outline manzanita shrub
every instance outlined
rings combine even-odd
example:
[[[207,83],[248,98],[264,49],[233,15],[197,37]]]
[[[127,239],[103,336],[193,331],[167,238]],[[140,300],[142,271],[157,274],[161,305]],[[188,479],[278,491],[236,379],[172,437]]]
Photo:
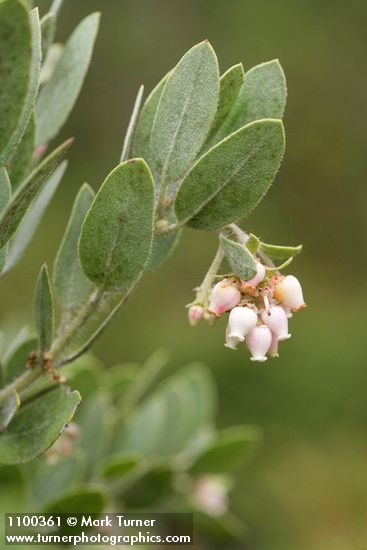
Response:
[[[220,75],[216,54],[207,39],[190,49],[172,70],[167,73],[143,102],[143,86],[139,89],[119,160],[96,193],[85,183],[76,197],[65,234],[55,258],[51,277],[47,265],[42,265],[36,285],[34,313],[35,332],[22,332],[7,346],[2,361],[0,393],[0,464],[28,463],[49,449],[62,434],[55,446],[28,468],[31,491],[41,470],[58,484],[51,497],[59,496],[67,509],[68,498],[91,499],[91,493],[97,494],[95,507],[102,510],[106,497],[90,484],[64,495],[67,484],[57,479],[86,483],[103,480],[115,497],[137,507],[137,482],[144,486],[141,497],[166,494],[162,488],[173,484],[180,495],[194,486],[197,503],[224,487],[211,475],[223,472],[259,436],[254,429],[243,427],[217,433],[213,427],[213,397],[211,376],[202,365],[190,365],[140,403],[156,368],[154,361],[142,368],[127,365],[101,373],[79,363],[132,293],[145,272],[157,269],[175,248],[185,227],[218,233],[218,250],[189,310],[189,321],[193,325],[203,318],[211,324],[229,311],[225,345],[232,349],[244,341],[255,361],[265,361],[268,355],[277,356],[278,342],[288,339],[288,318],[304,306],[301,285],[294,276],[281,274],[302,248],[269,244],[235,225],[252,212],[267,192],[281,164],[285,145],[282,117],[287,97],[284,73],[277,60],[258,65],[245,73],[240,63]],[[7,275],[21,258],[66,170],[66,157],[72,138],[48,151],[74,105],[87,72],[98,27],[99,14],[92,14],[80,23],[64,45],[53,43],[61,0],[54,1],[49,12],[39,20],[38,10],[24,0],[0,0],[0,262],[2,275]],[[82,395],[86,400],[77,415],[79,428],[69,428]],[[65,461],[53,470],[52,457],[65,453]],[[72,445],[73,436],[80,429],[80,441]],[[218,273],[225,258],[228,272]],[[52,509],[48,494],[44,494],[45,506]]]

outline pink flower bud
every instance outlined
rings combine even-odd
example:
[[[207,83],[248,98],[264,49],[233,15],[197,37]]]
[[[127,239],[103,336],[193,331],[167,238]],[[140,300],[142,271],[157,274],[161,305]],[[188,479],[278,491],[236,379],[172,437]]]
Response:
[[[271,330],[278,338],[279,341],[283,341],[291,337],[291,334],[288,333],[288,320],[287,315],[282,306],[272,306],[269,310],[269,314],[265,309],[261,313],[261,319]]]
[[[207,475],[199,478],[196,482],[194,489],[193,496],[194,504],[211,516],[222,516],[228,511],[228,501],[227,488],[225,484],[219,476],[213,476]]]
[[[188,320],[191,326],[193,326],[197,325],[200,320],[202,319],[204,311],[204,307],[198,304],[191,305],[188,311]]]
[[[275,288],[274,297],[285,306],[291,308],[292,311],[298,311],[306,306],[303,297],[302,288],[297,278],[292,275],[288,275],[282,279],[276,284]]]
[[[251,280],[245,281],[244,280],[244,284],[247,286],[255,287],[261,282],[262,282],[265,277],[266,271],[265,267],[261,262],[257,262],[257,273]]]
[[[248,332],[249,332],[256,326],[257,320],[257,316],[255,312],[248,307],[236,307],[231,310],[229,317],[228,323],[229,331],[228,338],[236,338],[240,341],[244,341],[244,338]]]
[[[238,338],[229,336],[229,324],[227,324],[226,331],[225,339],[225,343],[224,345],[225,347],[230,349],[235,350],[237,349],[237,346],[240,341]]]
[[[270,357],[275,358],[279,357],[278,348],[279,341],[277,336],[273,333],[272,334],[272,340],[268,353]]]
[[[237,306],[241,299],[241,294],[239,290],[234,286],[224,280],[218,283],[213,287],[210,300],[209,311],[213,313],[218,316],[226,311],[228,311]]]
[[[248,348],[252,355],[251,360],[256,361],[263,362],[267,360],[266,354],[271,346],[272,340],[272,334],[270,329],[265,325],[258,325],[246,335],[245,341]]]

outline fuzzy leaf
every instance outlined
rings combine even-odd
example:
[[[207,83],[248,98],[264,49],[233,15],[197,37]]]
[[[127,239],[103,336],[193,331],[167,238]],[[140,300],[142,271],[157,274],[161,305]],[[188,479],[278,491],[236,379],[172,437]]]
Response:
[[[19,375],[25,371],[28,355],[33,351],[37,350],[38,344],[38,340],[33,336],[28,336],[19,342],[19,343],[11,353],[4,361],[4,380],[7,384],[11,382]]]
[[[50,349],[53,340],[54,322],[54,308],[53,299],[50,281],[46,264],[44,264],[40,272],[37,283],[35,297],[35,319],[39,342],[39,349],[42,351],[46,351]]]
[[[217,59],[214,51],[208,42],[204,41],[187,52],[170,75],[164,87],[158,106],[152,131],[151,144],[155,165],[161,182],[166,181],[174,182],[184,175],[200,150],[207,136],[214,118],[217,106],[219,89],[219,76]]]
[[[148,261],[145,267],[145,271],[150,272],[155,270],[170,256],[177,245],[179,241],[181,235],[181,231],[179,231],[161,235],[158,234],[154,236],[151,253],[149,257]]]
[[[89,279],[106,290],[118,290],[128,287],[137,279],[144,268],[150,252],[153,233],[154,195],[153,183],[150,171],[144,160],[140,159],[135,159],[121,164],[111,172],[99,190],[83,224],[80,241],[80,257],[82,266]]]
[[[214,412],[215,394],[211,375],[203,365],[195,364],[187,367],[177,374],[166,381],[149,397],[127,417],[125,425],[119,426],[115,438],[115,452],[135,452],[160,457],[173,455],[179,453],[203,431],[211,425]]]
[[[224,429],[218,433],[215,440],[198,456],[190,468],[190,472],[196,474],[220,474],[239,467],[247,460],[258,444],[261,437],[259,430],[254,427],[248,426],[240,426]]]
[[[4,211],[8,204],[10,200],[11,194],[11,187],[10,182],[7,171],[4,167],[0,169],[0,215]],[[6,262],[8,248],[7,244],[0,249],[0,273],[2,273],[4,267]]]
[[[216,114],[210,131],[206,141],[206,144],[210,143],[212,145],[218,141],[215,136],[231,110],[237,98],[244,80],[244,71],[241,63],[230,68],[221,76],[220,81],[219,100]]]
[[[15,390],[11,390],[13,391],[6,396],[0,403],[0,433],[4,431],[8,426],[12,420],[20,404],[19,394]]]
[[[31,61],[29,54],[31,46],[31,29],[29,16],[23,2],[16,0],[1,0],[0,5],[0,129],[0,163],[4,163],[3,156],[4,150],[16,129],[20,118],[27,93],[30,73]]]
[[[36,105],[36,145],[47,144],[60,130],[72,109],[76,101],[88,69],[99,24],[99,13],[94,13],[85,18],[78,26],[67,41],[61,57],[50,79],[44,86],[39,95]]]
[[[64,388],[59,388],[21,407],[6,431],[0,435],[0,463],[9,464],[16,464],[28,462],[43,453],[56,441],[66,424],[70,422],[81,399],[78,392],[70,392]]]
[[[282,118],[285,108],[287,93],[285,76],[282,68],[278,60],[273,60],[254,67],[245,74],[243,85],[235,103],[218,134],[220,140],[230,133],[247,124],[256,120],[268,118]]]
[[[12,188],[15,189],[27,175],[31,167],[34,149],[35,129],[35,125],[34,116],[32,115],[30,119],[26,130],[11,160],[9,167],[9,175],[11,182]]]
[[[141,111],[133,142],[133,155],[136,157],[141,157],[145,159],[151,169],[154,168],[151,158],[152,156],[150,144],[153,125],[159,101],[165,84],[170,74],[168,72],[163,78],[155,87],[147,98]]]
[[[135,101],[132,113],[126,133],[124,141],[121,155],[120,162],[127,160],[132,155],[130,155],[132,143],[139,116],[144,89],[144,86],[140,86]]]
[[[63,161],[55,170],[48,179],[31,204],[20,224],[16,232],[10,241],[9,250],[4,271],[6,273],[10,271],[18,262],[22,257],[28,245],[32,239],[41,221],[44,214],[56,191],[62,179],[67,167],[67,161]]]
[[[252,279],[257,273],[256,262],[253,255],[244,244],[231,240],[220,234],[220,241],[229,264],[235,275],[246,281]]]
[[[30,47],[31,53],[31,57],[27,51],[28,58],[30,58],[30,71],[27,92],[24,101],[22,110],[16,127],[11,137],[1,155],[1,163],[7,162],[12,158],[24,135],[28,127],[38,92],[42,56],[41,51],[41,34],[38,9],[33,9],[30,15],[31,31],[31,43]]]
[[[0,221],[0,248],[2,248],[14,233],[19,225],[22,219],[37,193],[61,160],[67,150],[73,141],[69,139],[52,152],[43,162],[38,165],[17,190],[14,194],[9,204],[2,214]]]
[[[55,260],[53,275],[53,284],[56,300],[66,309],[72,309],[81,304],[86,297],[91,288],[91,283],[84,273],[81,267],[79,257],[78,244],[82,225],[86,215],[93,201],[94,193],[89,185],[84,184],[80,190],[75,200],[72,212],[61,244]]]
[[[260,246],[260,250],[267,256],[271,259],[275,261],[286,261],[292,258],[300,253],[302,249],[302,245],[294,247],[290,246],[283,246],[273,245],[261,242]]]
[[[175,203],[176,214],[179,221],[197,229],[216,229],[247,216],[256,206],[266,193],[280,165],[284,150],[284,132],[282,122],[278,120],[262,120],[250,124],[239,130],[215,146],[199,159],[184,179],[178,192]]]

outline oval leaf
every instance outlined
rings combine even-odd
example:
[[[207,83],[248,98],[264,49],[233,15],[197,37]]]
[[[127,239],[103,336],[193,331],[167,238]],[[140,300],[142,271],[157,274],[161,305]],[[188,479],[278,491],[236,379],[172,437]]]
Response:
[[[35,297],[35,320],[39,343],[39,349],[42,351],[46,351],[50,349],[53,340],[54,324],[54,308],[53,299],[50,281],[46,264],[44,264],[40,272],[37,283]]]
[[[299,254],[302,250],[302,245],[294,247],[290,246],[283,246],[273,245],[261,242],[260,246],[260,250],[267,256],[271,259],[275,261],[286,261],[295,256]]]
[[[164,87],[157,110],[152,131],[151,144],[155,165],[161,182],[173,182],[180,178],[189,168],[203,144],[209,131],[216,112],[219,89],[219,76],[217,59],[214,51],[208,42],[204,41],[187,52],[170,75]]]
[[[247,216],[256,206],[266,193],[270,186],[280,165],[284,150],[285,143],[283,126],[281,121],[268,119],[252,123],[232,134],[210,150],[198,161],[184,179],[178,192],[175,202],[176,215],[180,223],[186,223],[195,229],[216,229]]]
[[[81,399],[78,391],[70,392],[64,388],[57,389],[21,407],[6,431],[0,435],[0,463],[9,464],[16,464],[28,462],[46,451],[57,439],[67,423],[70,422]]]
[[[41,90],[36,105],[36,145],[47,144],[60,130],[72,109],[77,98],[88,69],[99,24],[99,13],[94,13],[85,18],[78,26],[67,41],[61,57],[50,79]]]
[[[273,60],[254,67],[245,74],[243,85],[235,103],[217,136],[219,139],[223,139],[228,134],[253,121],[268,118],[282,118],[285,108],[287,93],[285,76],[282,68],[278,60]]]
[[[73,140],[69,139],[52,152],[43,162],[38,165],[13,195],[9,204],[0,217],[0,249],[4,246],[16,230],[22,219],[37,193],[61,160],[67,150],[71,144]]]
[[[20,118],[27,93],[30,73],[31,61],[29,54],[31,46],[31,29],[29,15],[23,3],[17,0],[1,0],[0,5],[0,128],[0,160],[3,164],[3,152],[17,127]]]
[[[128,287],[137,279],[144,268],[150,252],[153,233],[154,199],[154,193],[152,177],[148,167],[142,159],[135,159],[121,164],[111,172],[99,190],[83,224],[79,247],[81,263],[88,278],[106,290],[118,290]]]
[[[229,264],[235,275],[246,281],[252,279],[257,273],[256,261],[253,255],[244,244],[239,243],[220,235],[220,241]]]
[[[75,200],[72,212],[63,239],[56,257],[53,273],[53,284],[55,296],[60,305],[67,309],[73,309],[81,304],[88,294],[91,288],[91,284],[81,267],[79,258],[78,245],[82,225],[86,215],[94,199],[94,193],[89,185],[84,184],[80,190]]]

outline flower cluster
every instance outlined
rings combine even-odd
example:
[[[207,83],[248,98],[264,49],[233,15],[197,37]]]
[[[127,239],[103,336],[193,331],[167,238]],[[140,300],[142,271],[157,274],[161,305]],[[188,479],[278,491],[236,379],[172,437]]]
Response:
[[[305,307],[302,289],[298,279],[292,275],[285,276],[271,273],[268,277],[266,267],[258,261],[256,275],[252,280],[244,281],[236,277],[226,277],[212,287],[208,307],[198,304],[190,305],[188,316],[191,325],[195,325],[202,318],[212,323],[223,314],[229,312],[226,334],[225,346],[230,349],[236,349],[239,343],[245,343],[251,354],[251,360],[260,362],[267,361],[267,354],[271,357],[278,357],[278,343],[291,338],[288,329],[288,319],[296,312]]]

